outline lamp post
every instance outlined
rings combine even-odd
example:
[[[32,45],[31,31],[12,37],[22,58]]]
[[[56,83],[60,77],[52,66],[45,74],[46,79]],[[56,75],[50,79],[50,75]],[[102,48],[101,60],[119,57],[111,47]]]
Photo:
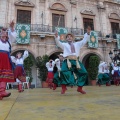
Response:
[[[112,53],[112,51],[109,52],[109,57],[111,58],[112,62],[117,63],[117,64],[120,63],[120,50],[118,49],[114,49]],[[114,55],[113,57],[113,53],[114,51]]]

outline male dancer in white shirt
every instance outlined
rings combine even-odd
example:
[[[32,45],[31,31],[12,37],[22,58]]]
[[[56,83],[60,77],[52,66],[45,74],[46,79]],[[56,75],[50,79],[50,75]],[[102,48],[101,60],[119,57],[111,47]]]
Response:
[[[85,84],[87,77],[88,74],[87,73],[86,69],[85,69],[83,64],[79,61],[80,50],[87,42],[90,38],[90,36],[91,28],[89,27],[87,28],[87,32],[84,36],[83,40],[78,42],[74,42],[74,35],[70,33],[69,32],[66,36],[66,41],[68,42],[64,43],[60,42],[60,37],[58,36],[58,32],[55,33],[55,39],[57,46],[58,46],[63,50],[63,54],[64,60],[62,64],[61,73],[60,78],[61,76],[61,83],[62,89],[61,94],[64,94],[67,89],[66,86],[68,85],[72,86],[77,84],[78,88],[77,91],[83,94],[86,94],[86,92],[82,90],[82,88]]]

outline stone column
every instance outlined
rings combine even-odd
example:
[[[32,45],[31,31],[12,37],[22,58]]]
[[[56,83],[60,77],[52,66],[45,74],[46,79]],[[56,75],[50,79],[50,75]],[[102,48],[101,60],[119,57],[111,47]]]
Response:
[[[4,27],[2,26],[6,27],[8,17],[7,19],[7,17],[8,11],[7,13],[8,5],[8,1],[6,0],[0,0],[0,26]]]
[[[100,24],[101,28],[100,28],[103,36],[106,36],[107,32],[107,22],[106,15],[105,11],[104,0],[98,0],[98,8],[99,16]]]
[[[77,23],[78,19],[77,8],[77,1],[75,0],[70,0],[71,8],[71,27],[74,28],[78,28],[78,23],[77,25],[78,21]]]

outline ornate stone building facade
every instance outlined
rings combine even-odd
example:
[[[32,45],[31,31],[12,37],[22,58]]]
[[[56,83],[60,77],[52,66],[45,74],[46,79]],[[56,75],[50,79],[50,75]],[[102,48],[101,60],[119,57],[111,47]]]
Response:
[[[13,20],[17,23],[27,23],[31,24],[31,31],[30,44],[26,45],[21,45],[14,43],[12,47],[12,54],[13,54],[17,51],[21,50],[25,50],[27,49],[34,57],[35,58],[38,56],[42,56],[46,54],[54,58],[62,51],[61,49],[57,48],[54,39],[54,27],[60,26],[63,27],[68,28],[68,31],[74,33],[76,37],[76,39],[80,39],[83,38],[84,31],[87,25],[90,25],[94,31],[97,31],[99,38],[99,47],[96,49],[89,49],[86,44],[82,49],[80,55],[80,59],[85,65],[87,68],[89,57],[92,55],[97,55],[102,60],[110,62],[109,54],[110,50],[112,50],[117,47],[116,40],[113,34],[117,34],[116,33],[120,34],[120,2],[116,0],[0,0],[0,26],[8,26],[9,21]],[[37,81],[37,71],[34,65],[33,70],[33,84],[38,87],[40,84],[38,79]]]

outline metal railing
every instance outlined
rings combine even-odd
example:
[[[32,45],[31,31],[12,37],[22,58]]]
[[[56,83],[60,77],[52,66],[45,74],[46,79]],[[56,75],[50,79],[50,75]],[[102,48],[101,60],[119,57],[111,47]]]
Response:
[[[84,35],[84,29],[76,28],[67,28],[67,29],[69,33],[73,33],[75,35]]]
[[[31,31],[38,32],[55,32],[55,26],[44,25],[40,24],[31,24]],[[68,27],[64,28],[69,32],[74,34],[77,35],[83,35],[84,34],[84,30],[79,28],[66,28]]]
[[[95,31],[98,37],[103,37],[101,31],[98,31],[92,30]],[[84,30],[84,34],[85,33],[88,31]]]
[[[51,26],[42,24],[31,24],[31,32],[39,32],[37,33],[41,32],[52,33],[54,33],[56,29],[55,30],[56,27],[55,26]],[[65,28],[68,32],[73,34],[76,35],[85,35],[83,34],[87,32],[83,29],[79,28],[71,28],[65,27]],[[98,35],[98,37],[102,37],[101,31],[96,31]],[[16,27],[16,24],[15,25]]]
[[[49,26],[49,25],[35,24],[31,24],[31,31],[38,32],[54,32],[54,27]]]
[[[97,32],[98,37],[102,37],[102,35],[101,31],[94,31]]]
[[[116,32],[109,34],[110,38],[112,38],[117,39],[117,35],[115,34],[120,34],[120,32],[118,32],[114,33]]]
[[[38,32],[55,32],[55,26],[44,25],[40,24],[31,24],[31,31]],[[65,28],[69,33],[73,33],[75,35],[84,35],[85,31],[86,32],[84,29],[78,28],[71,28],[65,27]],[[98,35],[98,37],[102,37],[101,31],[96,31]]]

